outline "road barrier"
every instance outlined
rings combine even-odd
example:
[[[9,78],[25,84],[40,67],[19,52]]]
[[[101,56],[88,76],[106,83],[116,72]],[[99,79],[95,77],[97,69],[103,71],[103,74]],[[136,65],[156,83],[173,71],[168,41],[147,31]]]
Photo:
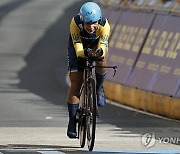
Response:
[[[133,5],[126,4],[115,5],[115,1],[111,0],[106,6],[103,10],[103,12],[110,22],[111,26],[111,35],[109,45],[109,53],[107,57],[108,65],[118,65],[117,75],[113,79],[111,70],[107,72],[107,78],[105,84],[105,90],[106,96],[110,99],[132,107],[153,113],[176,119],[180,119],[180,25],[180,16],[178,16],[179,6],[174,3],[168,6],[171,10],[167,11],[167,6],[163,14],[160,3],[159,5],[153,8],[156,12],[149,8],[145,10],[152,10],[145,12],[143,8],[148,5],[147,1],[141,6],[137,7],[138,3],[133,3]],[[123,5],[125,9],[116,9],[118,8],[122,8]],[[137,10],[138,7],[142,9]]]
[[[126,84],[143,89],[170,96],[175,97],[179,89],[180,83],[180,55],[178,52],[180,49],[180,26],[176,26],[180,24],[180,18],[175,16],[163,15],[158,14],[155,20],[147,38],[144,45],[140,56],[132,74],[130,78]]]
[[[176,96],[179,98],[180,98],[180,88]]]
[[[118,20],[120,17],[121,13],[122,12],[118,10],[106,9],[102,9],[103,14],[107,19],[108,17],[108,20],[111,25],[111,27],[112,31],[115,27],[115,25],[117,25]]]
[[[144,43],[144,41],[147,36],[149,29],[154,18],[154,15],[150,13],[145,13],[133,12],[125,11],[121,13],[121,15],[119,21],[116,26],[111,37],[109,45],[109,49],[110,53],[107,59],[108,59],[108,63],[111,65],[117,65],[120,72],[114,77],[116,78],[111,79],[112,77],[111,72],[107,74],[107,79],[109,79],[119,83],[126,84],[126,82],[130,76],[133,70],[140,53],[141,50]]]

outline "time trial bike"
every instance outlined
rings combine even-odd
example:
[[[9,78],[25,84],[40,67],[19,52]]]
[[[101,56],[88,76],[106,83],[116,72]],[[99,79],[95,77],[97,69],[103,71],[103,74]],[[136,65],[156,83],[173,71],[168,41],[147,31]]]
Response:
[[[95,139],[96,123],[96,119],[98,116],[97,96],[96,93],[96,79],[94,76],[94,69],[97,68],[110,68],[114,69],[114,73],[113,77],[116,74],[117,66],[96,66],[95,63],[96,61],[100,61],[103,59],[101,58],[96,58],[88,57],[90,58],[86,58],[86,65],[82,68],[84,68],[84,74],[83,83],[80,92],[80,103],[77,115],[78,127],[78,136],[77,136],[80,140],[80,146],[83,148],[85,145],[86,139],[87,137],[87,143],[89,151],[92,151],[94,147]]]

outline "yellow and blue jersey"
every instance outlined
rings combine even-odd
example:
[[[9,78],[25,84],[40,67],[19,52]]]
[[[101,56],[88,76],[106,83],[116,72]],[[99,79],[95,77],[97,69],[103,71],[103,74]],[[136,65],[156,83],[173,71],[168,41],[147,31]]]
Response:
[[[71,72],[81,71],[83,70],[82,67],[78,67],[80,66],[84,66],[85,64],[85,59],[84,61],[85,56],[84,53],[84,49],[89,48],[93,49],[95,47],[104,49],[103,50],[103,55],[101,56],[105,57],[108,49],[108,40],[110,32],[110,26],[107,19],[106,18],[102,18],[101,21],[99,21],[97,30],[93,33],[91,34],[86,31],[83,27],[83,23],[81,20],[79,15],[77,15],[72,18],[70,26],[70,34],[68,48],[68,67]]]
[[[90,44],[96,42],[97,42],[97,48],[102,48],[103,50],[104,51],[102,56],[106,56],[105,55],[107,51],[108,44],[108,40],[110,32],[110,26],[107,19],[103,17],[99,22],[99,25],[97,30],[93,34],[89,34],[83,27],[83,23],[81,20],[79,15],[76,15],[76,16],[72,18],[70,26],[70,31],[71,37],[75,50],[77,57],[81,57],[81,58],[85,57],[84,52],[84,48],[85,48]]]

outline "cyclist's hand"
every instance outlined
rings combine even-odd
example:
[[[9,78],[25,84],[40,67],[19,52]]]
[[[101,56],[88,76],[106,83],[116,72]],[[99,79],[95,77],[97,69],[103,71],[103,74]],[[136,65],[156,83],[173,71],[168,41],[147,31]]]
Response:
[[[92,49],[88,48],[86,49],[85,49],[84,53],[86,57],[91,57],[92,55]]]
[[[93,57],[95,61],[101,61],[105,58],[101,55],[103,55],[103,51],[102,48],[97,48],[99,49],[96,49],[94,53],[94,57]]]
[[[103,55],[103,51],[102,48],[97,48],[96,51],[96,57],[101,57]]]
[[[94,58],[98,56],[97,55],[96,50],[92,50],[91,48],[87,48],[85,51],[85,56],[90,58]]]
[[[99,48],[95,50],[93,50],[89,48],[88,47],[85,51],[85,56],[95,60],[101,60],[105,58],[103,56],[102,58],[103,52],[102,48]]]
[[[88,54],[89,57],[98,58],[99,58],[103,55],[103,51],[102,48],[99,48],[95,50],[90,50]]]

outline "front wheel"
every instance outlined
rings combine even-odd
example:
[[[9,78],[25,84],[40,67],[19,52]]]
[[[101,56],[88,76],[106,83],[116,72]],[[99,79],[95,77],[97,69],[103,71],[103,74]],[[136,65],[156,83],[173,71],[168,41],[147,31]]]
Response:
[[[82,111],[81,116],[81,118],[79,120],[79,129],[80,141],[80,145],[82,149],[85,145],[86,135],[86,117]]]
[[[88,106],[87,112],[88,110],[87,117],[87,142],[89,151],[92,151],[94,147],[95,138],[96,122],[97,105],[95,104],[97,104],[96,89],[96,84],[94,79],[92,78],[89,79],[87,90]]]

